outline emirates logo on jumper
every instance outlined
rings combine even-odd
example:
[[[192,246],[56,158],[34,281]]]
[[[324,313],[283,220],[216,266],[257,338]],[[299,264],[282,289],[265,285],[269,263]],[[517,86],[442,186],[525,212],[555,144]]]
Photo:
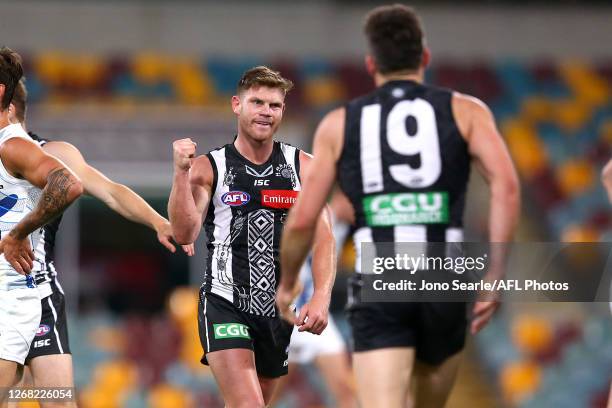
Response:
[[[291,208],[296,201],[299,192],[292,190],[261,190],[261,204],[266,207],[273,208],[282,209],[286,209]]]

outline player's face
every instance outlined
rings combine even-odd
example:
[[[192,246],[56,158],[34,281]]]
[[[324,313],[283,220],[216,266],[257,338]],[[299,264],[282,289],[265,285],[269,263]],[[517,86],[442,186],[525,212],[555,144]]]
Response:
[[[251,88],[245,91],[238,97],[234,97],[233,102],[233,107],[234,111],[238,116],[239,128],[242,133],[258,141],[265,141],[272,138],[279,126],[282,119],[284,108],[284,95],[281,89],[262,86]]]

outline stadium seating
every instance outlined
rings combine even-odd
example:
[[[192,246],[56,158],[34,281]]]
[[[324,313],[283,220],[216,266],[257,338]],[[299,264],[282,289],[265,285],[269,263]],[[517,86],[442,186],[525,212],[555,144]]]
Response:
[[[601,216],[609,204],[599,185],[599,172],[612,153],[612,108],[609,102],[612,71],[609,65],[592,66],[581,61],[552,62],[546,60],[524,65],[516,61],[462,63],[442,61],[433,65],[427,75],[428,81],[475,95],[489,104],[497,118],[529,195],[547,220],[550,237],[557,239],[563,237],[567,228],[582,225],[594,229],[596,237],[603,236],[611,227],[610,217]],[[196,57],[162,55],[150,52],[131,56],[99,57],[50,52],[40,55],[25,55],[31,103],[56,104],[70,103],[85,98],[89,101],[120,104],[128,101],[141,104],[160,103],[222,108],[227,106],[228,97],[234,92],[237,79],[246,68],[265,63],[283,71],[296,85],[294,92],[290,94],[287,114],[291,118],[315,118],[347,99],[372,89],[373,85],[360,61],[348,60],[334,61],[312,58],[300,61],[278,59],[267,62],[255,57],[233,58],[210,56],[203,60]],[[601,214],[594,221],[590,214]]]

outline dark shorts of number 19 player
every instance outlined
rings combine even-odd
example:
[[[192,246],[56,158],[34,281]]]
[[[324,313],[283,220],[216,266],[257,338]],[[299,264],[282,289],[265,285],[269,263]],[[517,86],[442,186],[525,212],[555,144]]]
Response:
[[[201,363],[209,365],[205,354],[216,351],[239,348],[248,349],[254,351],[256,369],[259,376],[270,378],[276,378],[288,374],[288,351],[293,325],[280,318],[277,312],[276,317],[259,316],[241,311],[228,301],[212,293],[206,293],[201,288],[199,300],[198,326],[200,338],[204,352]]]
[[[349,281],[349,302],[347,306],[348,318],[352,329],[355,352],[362,352],[380,349],[400,347],[415,347],[416,357],[419,361],[435,366],[464,349],[467,327],[467,304],[463,302],[363,302],[359,300],[363,283],[360,274],[355,274]]]

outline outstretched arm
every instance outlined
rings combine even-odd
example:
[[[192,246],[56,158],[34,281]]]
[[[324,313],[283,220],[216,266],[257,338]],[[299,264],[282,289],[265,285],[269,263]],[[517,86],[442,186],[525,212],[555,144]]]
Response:
[[[5,167],[12,175],[26,180],[35,186],[42,189],[41,196],[35,208],[18,223],[0,242],[0,252],[4,253],[5,257],[17,272],[24,274],[30,272],[33,265],[34,255],[27,239],[28,235],[40,228],[63,212],[68,206],[82,194],[83,190],[81,182],[75,175],[58,160],[42,151],[40,147],[31,141],[21,138],[12,138],[3,143],[0,147],[0,156]]]
[[[168,210],[170,221],[175,239],[180,244],[190,244],[196,241],[201,229],[203,215],[207,208],[211,195],[213,179],[213,171],[209,159],[205,156],[200,156],[194,159],[196,144],[189,139],[182,139],[173,142],[174,170],[174,175],[172,188],[168,205]]]
[[[43,150],[61,160],[81,179],[85,193],[97,198],[105,203],[113,210],[127,219],[147,226],[156,232],[159,242],[172,252],[176,250],[171,242],[172,232],[169,222],[155,211],[145,200],[125,185],[114,182],[86,162],[79,150],[74,146],[66,142],[58,141],[53,141],[45,144]],[[189,253],[189,248],[184,249]]]
[[[482,175],[489,186],[490,192],[489,231],[489,241],[496,244],[492,245],[489,272],[494,274],[504,269],[506,254],[506,249],[502,244],[512,241],[520,211],[520,190],[518,177],[506,146],[497,128],[492,114],[485,104],[475,98],[459,94],[455,94],[453,98],[453,110],[460,130],[467,142],[477,169]],[[473,313],[474,317],[471,325],[472,334],[478,332],[490,319],[497,306],[497,302],[476,302]]]

